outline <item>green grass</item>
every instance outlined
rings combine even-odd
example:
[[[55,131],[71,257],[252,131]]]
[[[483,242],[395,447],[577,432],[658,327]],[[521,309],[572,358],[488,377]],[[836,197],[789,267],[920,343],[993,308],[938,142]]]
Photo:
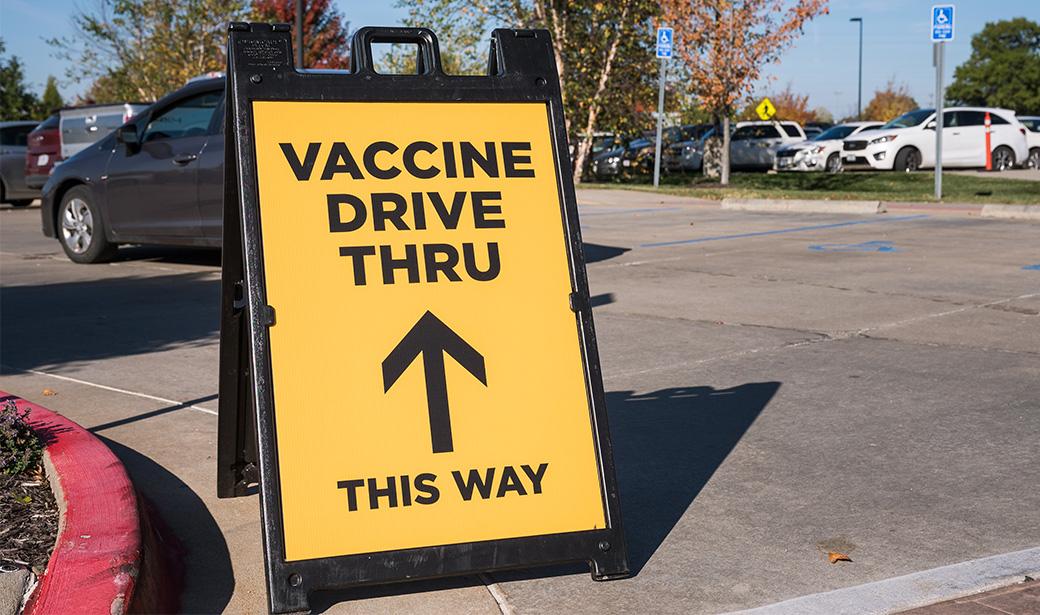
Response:
[[[733,173],[730,187],[722,187],[717,182],[698,175],[664,177],[658,192],[708,199],[739,198],[822,199],[853,199],[891,201],[934,202],[934,174],[930,172],[894,173],[849,172],[839,174],[817,173]],[[968,176],[943,173],[943,202],[958,203],[983,203],[1040,204],[1040,182],[1016,179]],[[580,185],[586,188],[612,188],[654,191],[649,183],[588,183]]]

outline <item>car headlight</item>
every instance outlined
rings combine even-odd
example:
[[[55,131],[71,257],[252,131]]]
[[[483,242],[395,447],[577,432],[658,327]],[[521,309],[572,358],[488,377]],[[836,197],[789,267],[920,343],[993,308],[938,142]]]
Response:
[[[887,135],[880,137],[876,138],[869,141],[868,145],[872,145],[894,141],[898,135]]]
[[[818,146],[812,147],[809,151],[810,153],[814,155],[820,154],[825,148],[825,147],[821,145],[816,145]]]

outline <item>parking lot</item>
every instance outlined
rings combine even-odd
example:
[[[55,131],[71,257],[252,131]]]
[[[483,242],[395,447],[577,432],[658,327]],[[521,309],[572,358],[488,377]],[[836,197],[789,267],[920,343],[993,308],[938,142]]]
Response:
[[[1040,433],[1040,224],[910,212],[866,216],[724,213],[716,204],[639,192],[586,189],[579,201],[633,577],[595,584],[581,565],[324,595],[314,605],[325,612],[430,612],[711,613],[756,607],[1040,546],[1040,468],[1035,461]],[[55,241],[41,237],[38,208],[0,210],[0,263],[3,269],[1,388],[59,411],[105,439],[181,543],[185,565],[184,611],[254,613],[266,608],[257,498],[219,500],[215,497],[219,252],[133,247],[109,265],[70,264]],[[846,553],[852,562],[828,563],[828,551]]]

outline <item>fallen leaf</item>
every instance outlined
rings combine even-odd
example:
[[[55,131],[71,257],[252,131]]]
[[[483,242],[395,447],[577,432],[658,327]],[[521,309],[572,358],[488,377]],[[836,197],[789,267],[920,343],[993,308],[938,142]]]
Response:
[[[45,388],[41,393],[45,396],[53,396],[57,395],[57,392],[51,389],[47,388]]]
[[[852,562],[852,561],[848,554],[837,552],[832,551],[827,553],[829,561],[833,564],[839,561],[843,561]]]

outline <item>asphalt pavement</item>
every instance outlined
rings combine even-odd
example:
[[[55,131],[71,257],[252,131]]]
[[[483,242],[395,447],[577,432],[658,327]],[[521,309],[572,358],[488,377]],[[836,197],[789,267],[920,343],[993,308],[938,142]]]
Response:
[[[1040,562],[1040,464],[1040,245],[1040,224],[916,213],[867,216],[724,213],[717,206],[641,192],[584,190],[579,201],[633,577],[596,584],[582,565],[323,594],[314,603],[319,612],[588,613],[716,613],[795,601],[810,613],[819,596],[863,596],[857,589],[954,568],[985,578],[987,562]],[[218,500],[215,495],[219,255],[216,251],[128,248],[112,265],[74,265],[39,230],[39,209],[0,211],[1,388],[65,414],[106,439],[183,545],[187,567],[184,607],[187,612],[257,613],[266,608],[257,497]],[[828,551],[845,552],[852,561],[829,563]]]

